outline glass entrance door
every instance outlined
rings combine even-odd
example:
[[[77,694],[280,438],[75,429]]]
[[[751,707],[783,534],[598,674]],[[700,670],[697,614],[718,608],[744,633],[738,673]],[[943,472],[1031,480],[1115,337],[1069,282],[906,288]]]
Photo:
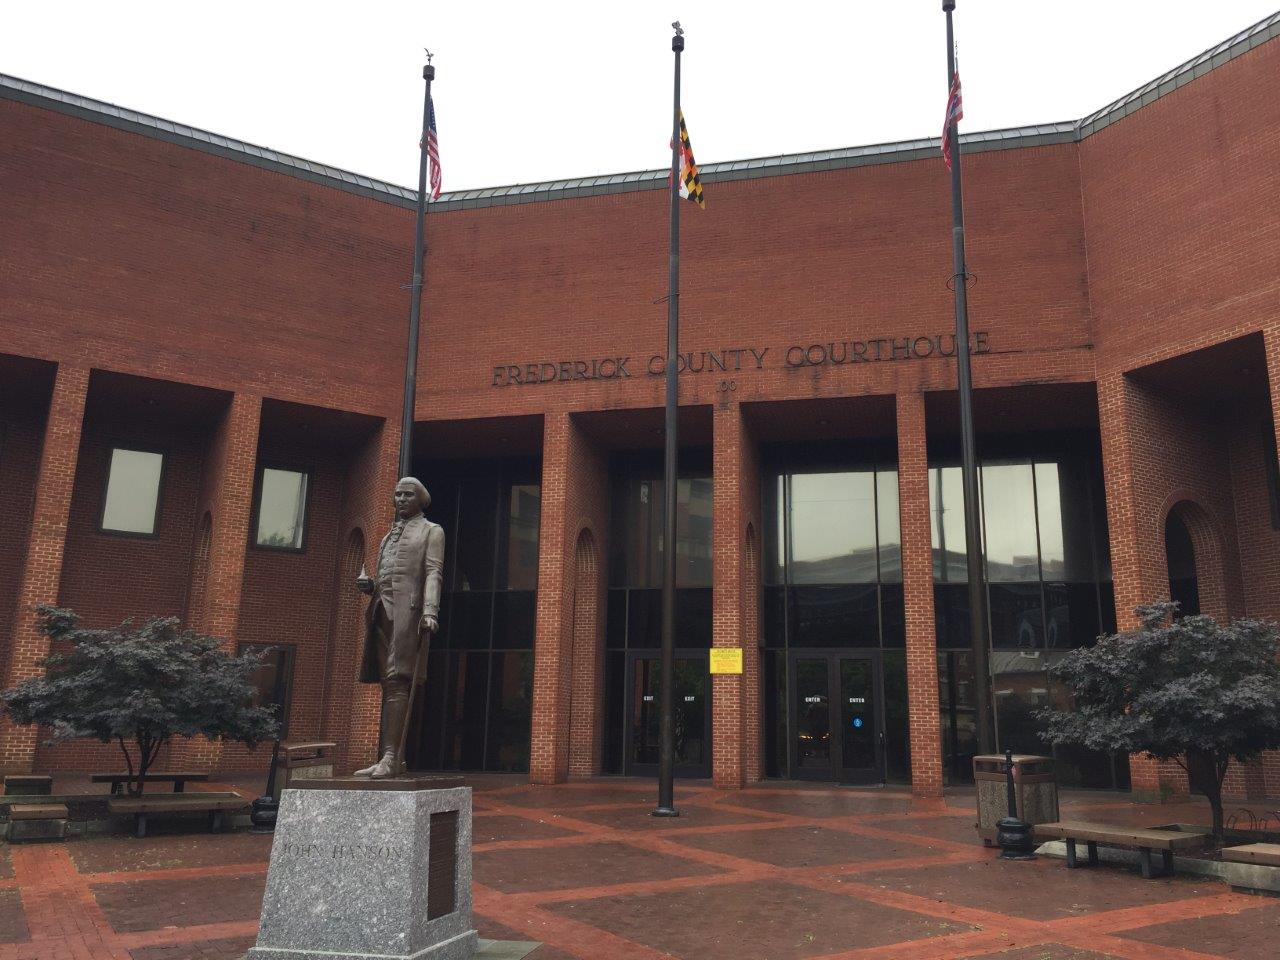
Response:
[[[711,718],[708,655],[706,651],[677,650],[675,665],[675,696],[674,709],[675,743],[675,774],[682,777],[705,778],[711,774],[710,755]],[[627,716],[625,732],[625,774],[641,776],[657,776],[660,742],[661,662],[656,650],[629,652],[627,666]]]
[[[846,783],[884,782],[883,727],[878,654],[842,652],[792,653],[790,665],[793,743],[792,748],[793,776],[804,779],[831,780]]]

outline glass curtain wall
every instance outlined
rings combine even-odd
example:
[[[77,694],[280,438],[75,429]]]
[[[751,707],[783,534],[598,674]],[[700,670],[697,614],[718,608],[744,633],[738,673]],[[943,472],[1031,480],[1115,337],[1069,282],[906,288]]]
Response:
[[[1084,750],[1048,747],[1040,738],[1034,712],[1045,705],[1066,706],[1066,695],[1047,678],[1046,667],[1071,649],[1092,644],[1100,633],[1116,629],[1100,466],[1095,455],[1056,455],[988,459],[979,469],[992,652],[991,662],[999,748],[1056,756],[1063,785],[1106,788],[1127,786],[1127,759]],[[957,464],[930,467],[930,498],[944,767],[953,781],[972,780],[971,759],[977,748],[974,721],[974,682],[968,618],[967,578],[961,472]]]
[[[441,630],[428,657],[426,695],[415,698],[414,730],[407,760],[413,768],[527,772],[529,760],[540,509],[540,485],[536,464],[501,463],[480,465],[432,483],[428,517],[445,528],[447,547]]]
[[[611,466],[611,520],[609,574],[606,619],[604,773],[623,774],[634,764],[657,763],[657,694],[648,659],[636,661],[632,681],[638,687],[627,697],[627,653],[659,651],[661,644],[661,616],[664,488],[660,462],[649,458],[618,458]],[[711,646],[712,594],[712,480],[706,459],[681,452],[681,469],[689,473],[677,479],[676,610],[676,649],[705,650]],[[686,711],[684,695],[677,702],[677,763],[699,766],[709,762],[711,731],[704,722],[703,706],[710,687],[702,677],[680,677],[698,664],[681,660],[677,664],[677,693],[703,691]]]
[[[909,781],[904,617],[897,470],[862,466],[854,468],[832,467],[793,470],[785,466],[767,471],[764,480],[766,529],[764,541],[762,659],[764,675],[766,775],[778,777],[794,776],[800,759],[793,755],[796,741],[788,701],[801,677],[788,676],[788,662],[811,666],[811,661],[788,656],[798,650],[864,649],[877,651],[883,677],[885,761],[889,781]]]

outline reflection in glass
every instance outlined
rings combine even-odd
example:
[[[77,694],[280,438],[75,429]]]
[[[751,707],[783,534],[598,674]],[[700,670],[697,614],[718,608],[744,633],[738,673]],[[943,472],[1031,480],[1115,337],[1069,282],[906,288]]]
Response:
[[[605,655],[604,692],[604,706],[605,722],[602,748],[603,754],[602,771],[607,774],[622,774],[624,770],[624,712],[625,669],[626,653],[610,650]]]
[[[536,592],[540,485],[514,481],[505,474],[505,466],[484,464],[477,470],[434,482],[428,517],[445,528],[446,540],[446,584],[441,606],[441,636],[429,655],[426,687],[415,702],[408,756],[417,769],[504,770],[523,771],[528,769]]]
[[[785,541],[786,533],[785,510],[785,474],[779,474],[770,481],[764,482],[764,515],[766,519],[766,534],[764,538],[764,557],[763,582],[768,585],[781,584],[785,582]]]
[[[874,583],[833,586],[798,586],[790,588],[792,600],[788,615],[791,646],[796,647],[836,647],[851,646],[874,647],[879,645],[878,589]]]
[[[981,470],[981,482],[985,532],[984,539],[987,578],[993,582],[1026,582],[1039,580],[1034,480],[1031,463],[1014,464],[984,464]]]
[[[706,719],[707,698],[709,694],[709,677],[706,659],[677,658],[675,662],[674,730],[675,748],[675,763],[679,766],[702,766],[708,754]],[[660,745],[660,723],[661,675],[660,660],[655,657],[641,657],[634,660],[632,684],[632,751],[631,760],[633,764],[657,764]]]
[[[293,647],[265,644],[242,644],[239,653],[256,652],[263,654],[259,664],[246,679],[253,691],[250,700],[250,706],[275,706],[275,718],[280,724],[280,734],[281,739],[287,738],[291,688],[293,653]]]
[[[905,603],[903,586],[899,583],[881,584],[880,591],[880,622],[881,640],[883,648],[905,648]]]
[[[536,592],[529,590],[496,591],[493,598],[493,615],[492,648],[497,649],[533,649],[536,624]]]
[[[503,585],[512,590],[535,590],[537,583],[540,509],[540,485],[536,484],[511,485],[510,490],[506,545],[505,581]]]
[[[792,582],[797,584],[858,583],[877,582],[875,487],[873,472],[796,474],[791,476],[790,509]]]
[[[610,585],[617,586],[661,588],[663,568],[663,484],[661,480],[618,474],[615,478],[612,529],[615,533],[610,564]],[[683,587],[710,587],[712,580],[712,482],[710,478],[682,478],[677,481],[677,541],[676,584]]]
[[[303,541],[308,474],[302,472],[264,468],[260,484],[257,527],[255,543],[260,546],[301,549]]]
[[[911,781],[909,738],[908,697],[905,652],[887,651],[881,656],[885,720],[885,750],[886,778],[889,782],[907,783]]]
[[[969,649],[971,644],[970,612],[967,583],[937,583],[934,587],[934,610],[937,644],[939,649]]]
[[[489,697],[488,740],[485,758],[485,769],[495,771],[526,771],[529,765],[533,653],[528,651],[495,654],[492,658]]]
[[[778,777],[787,775],[787,704],[786,653],[782,650],[762,651],[761,661],[765,679],[765,724],[764,728],[766,776]]]
[[[974,674],[971,653],[954,651],[938,653],[938,664],[943,764],[950,783],[968,783],[973,781],[972,759],[977,752],[977,743]]]
[[[112,452],[101,528],[108,531],[151,535],[155,533],[163,458],[162,454],[116,448]]]
[[[460,486],[459,493],[460,500],[458,541],[455,557],[454,589],[460,591],[493,589],[494,581],[494,564],[496,544],[499,482],[496,477],[472,479]]]
[[[898,474],[896,470],[882,470],[875,473],[878,539],[879,543],[879,576],[881,583],[892,583],[901,582],[902,577]]]
[[[934,579],[940,582],[967,582],[965,531],[962,476],[959,467],[935,467],[930,469],[930,505]]]
[[[876,766],[877,730],[872,663],[869,659],[841,658],[840,662],[840,699],[839,712],[841,727],[841,760],[844,771],[863,770]]]
[[[1039,528],[1039,542],[1041,566],[1045,579],[1060,579],[1065,577],[1065,556],[1066,550],[1063,526],[1062,495],[1059,471],[1059,464],[1051,462],[1034,464],[1035,488]],[[1088,513],[1079,513],[1082,517]]]
[[[1040,583],[990,584],[988,591],[992,649],[1008,649],[1033,650],[1043,647],[1044,625]]]
[[[796,765],[800,768],[830,769],[830,711],[828,673],[828,660],[824,659],[797,658],[795,662],[796,673],[795,684],[797,702]]]

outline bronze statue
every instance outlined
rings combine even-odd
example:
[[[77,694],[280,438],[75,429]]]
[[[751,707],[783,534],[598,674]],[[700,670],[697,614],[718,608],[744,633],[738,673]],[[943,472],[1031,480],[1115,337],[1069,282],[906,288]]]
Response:
[[[355,773],[356,777],[383,779],[404,773],[404,745],[414,686],[418,683],[431,635],[437,632],[443,579],[445,536],[442,527],[427,520],[423,513],[430,502],[429,492],[417,478],[407,477],[398,481],[394,493],[396,521],[380,545],[375,575],[371,578],[362,570],[356,586],[372,598],[368,606],[366,635],[360,681],[382,684],[380,739],[381,758],[373,765]]]

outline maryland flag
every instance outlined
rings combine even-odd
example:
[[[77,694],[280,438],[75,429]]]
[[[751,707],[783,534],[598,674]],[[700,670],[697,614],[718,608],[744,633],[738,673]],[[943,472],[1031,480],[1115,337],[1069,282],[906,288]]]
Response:
[[[681,156],[679,190],[680,197],[695,202],[700,208],[705,209],[704,195],[682,111],[681,110],[679,122],[681,145]]]

